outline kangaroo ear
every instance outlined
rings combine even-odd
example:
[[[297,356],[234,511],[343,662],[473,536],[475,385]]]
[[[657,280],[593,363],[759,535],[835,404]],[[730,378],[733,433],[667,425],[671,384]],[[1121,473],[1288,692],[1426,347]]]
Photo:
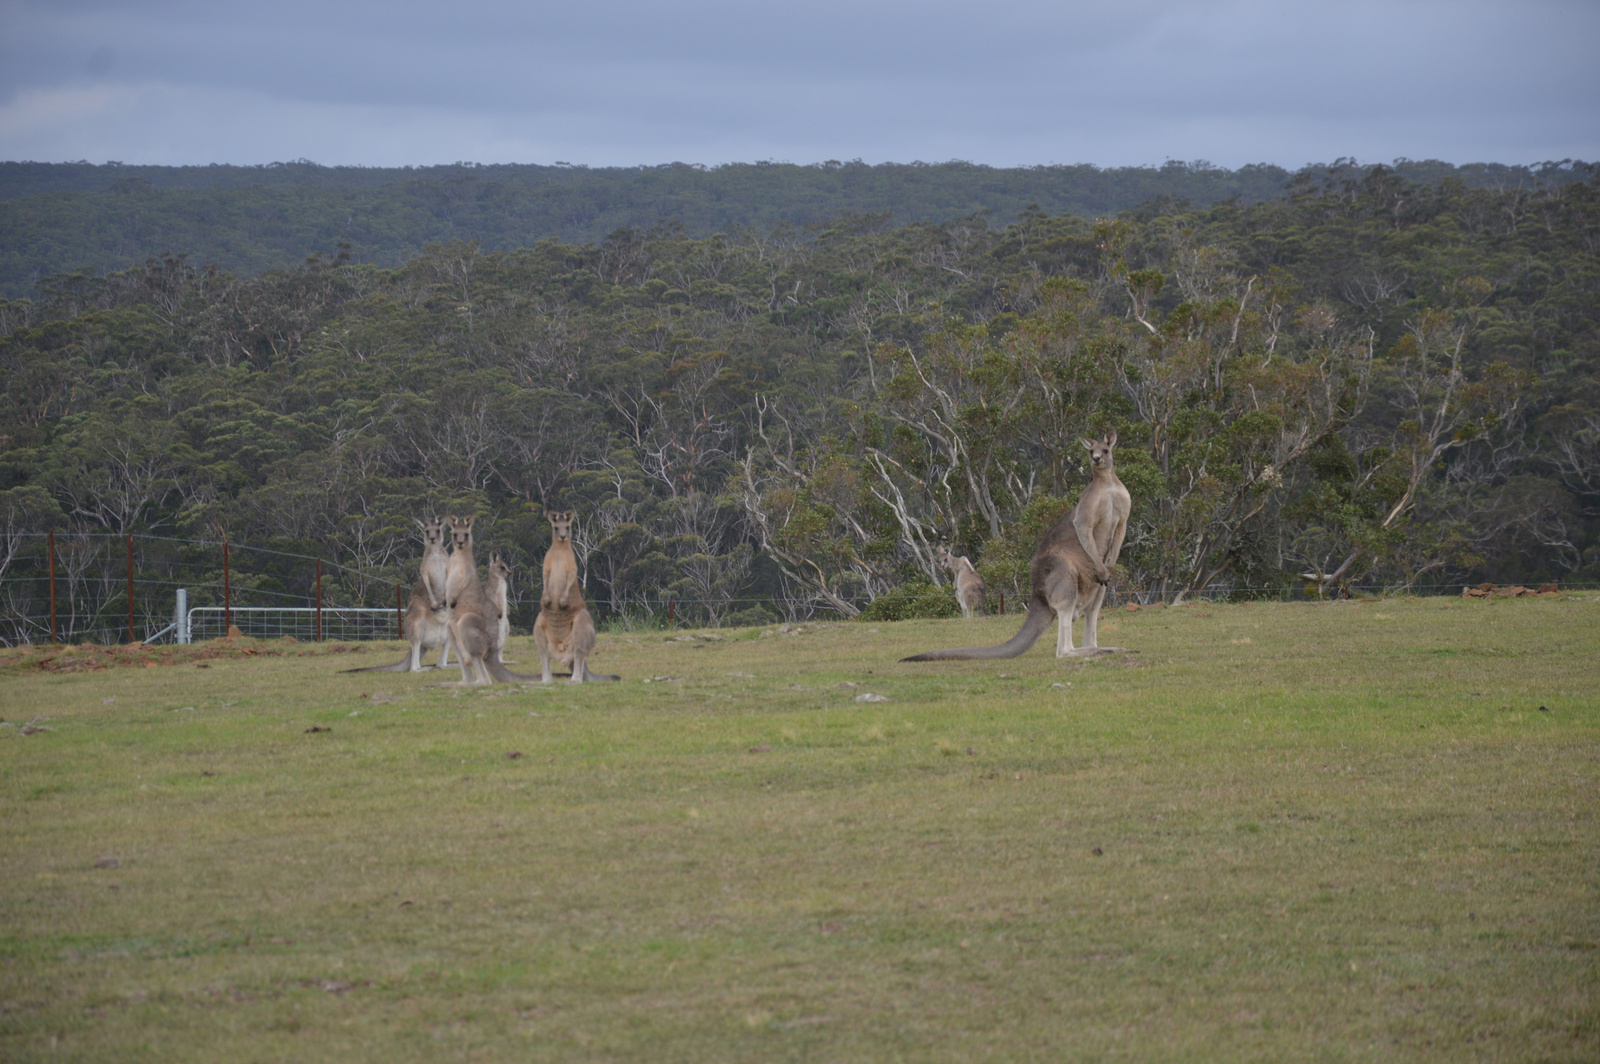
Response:
[[[1080,443],[1088,449],[1092,450],[1098,445],[1097,442],[1086,438],[1080,437]]]
[[[575,520],[575,510],[570,509],[565,512],[564,519],[569,522]]]
[[[1114,448],[1118,438],[1116,431],[1113,429],[1107,431],[1105,438],[1105,446],[1109,448]]]
[[[426,531],[428,527],[427,523],[420,518],[413,517],[414,520],[418,527]]]

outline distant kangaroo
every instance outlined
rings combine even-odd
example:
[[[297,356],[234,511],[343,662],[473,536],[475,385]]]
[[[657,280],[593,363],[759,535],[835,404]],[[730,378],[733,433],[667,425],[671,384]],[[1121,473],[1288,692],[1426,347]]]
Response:
[[[497,641],[501,663],[509,665],[514,663],[503,656],[510,632],[508,592],[511,569],[509,562],[496,552],[491,552],[489,566],[491,578],[486,588],[486,592],[499,614]]]
[[[562,513],[549,515],[552,532],[552,543],[543,561],[541,607],[533,632],[542,665],[542,682],[552,683],[552,660],[571,667],[571,683],[620,680],[620,676],[592,674],[585,664],[597,641],[593,620],[584,602],[578,580],[576,559],[571,542],[571,529],[575,514],[569,510]]]
[[[450,648],[450,611],[445,599],[446,573],[449,557],[445,550],[445,522],[436,517],[430,522],[417,521],[423,532],[425,548],[421,566],[421,578],[411,593],[404,620],[404,628],[411,645],[409,655],[393,665],[342,670],[346,672],[417,672],[425,670],[421,660],[423,652],[438,647],[442,650],[436,667],[443,668],[447,665]]]
[[[929,652],[902,659],[908,661],[1011,658],[1028,651],[1053,620],[1059,621],[1057,657],[1127,652],[1126,648],[1098,647],[1098,619],[1106,588],[1125,537],[1132,497],[1114,472],[1113,451],[1117,436],[1111,431],[1101,441],[1081,440],[1090,452],[1092,478],[1074,509],[1044,536],[1030,565],[1032,592],[1025,621],[1019,632],[1004,644],[988,647],[970,647]],[[1084,648],[1073,649],[1072,621],[1080,614],[1085,616]]]
[[[970,620],[974,615],[985,616],[986,586],[968,557],[955,555],[946,547],[941,546],[937,553],[937,560],[941,566],[950,569],[953,575],[955,597],[964,617]]]

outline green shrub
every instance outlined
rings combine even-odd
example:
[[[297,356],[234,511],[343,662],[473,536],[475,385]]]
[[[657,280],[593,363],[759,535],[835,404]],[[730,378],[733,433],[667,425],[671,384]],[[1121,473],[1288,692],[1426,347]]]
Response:
[[[894,621],[918,618],[943,618],[957,616],[959,609],[951,589],[937,587],[927,580],[913,580],[901,585],[869,604],[859,615],[858,619],[869,621]]]
[[[732,612],[724,619],[723,626],[731,628],[738,627],[755,627],[769,625],[777,622],[780,618],[775,612],[763,606],[758,605],[747,609]]]

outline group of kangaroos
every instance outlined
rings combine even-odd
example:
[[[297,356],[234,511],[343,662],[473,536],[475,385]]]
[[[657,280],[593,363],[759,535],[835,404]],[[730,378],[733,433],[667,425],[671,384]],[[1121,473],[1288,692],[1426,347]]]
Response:
[[[553,540],[544,560],[540,612],[534,626],[535,644],[541,659],[541,677],[511,672],[502,656],[509,631],[507,588],[511,567],[497,551],[489,555],[487,585],[480,581],[473,548],[473,516],[418,521],[425,543],[419,581],[413,589],[403,623],[411,645],[408,656],[395,664],[348,671],[423,672],[422,653],[439,648],[438,668],[446,668],[453,649],[458,659],[464,685],[487,685],[496,682],[554,681],[552,662],[569,667],[571,682],[616,681],[620,676],[590,673],[586,663],[596,644],[596,629],[581,592],[571,537],[574,512],[549,514]],[[451,550],[446,551],[447,526]]]
[[[591,674],[586,663],[596,644],[595,626],[581,594],[571,538],[573,510],[549,515],[553,540],[544,560],[540,610],[533,632],[543,671],[539,677],[511,672],[502,656],[509,630],[506,590],[511,568],[497,552],[490,553],[487,584],[480,582],[473,552],[472,517],[418,520],[425,542],[420,579],[413,590],[405,618],[410,654],[393,665],[349,671],[418,672],[424,651],[440,648],[439,668],[446,667],[453,648],[466,686],[554,679],[552,662],[569,667],[571,682],[619,680],[619,676]],[[1124,541],[1132,498],[1114,470],[1113,451],[1118,437],[1113,430],[1099,439],[1081,439],[1089,454],[1091,479],[1073,510],[1045,534],[1030,562],[1031,594],[1024,623],[1014,637],[999,645],[938,650],[907,657],[904,661],[1000,659],[1020,656],[1034,645],[1053,620],[1058,623],[1057,658],[1128,652],[1127,648],[1098,646],[1098,621],[1105,594]],[[967,618],[984,613],[985,586],[970,559],[940,547],[939,562],[952,571],[956,600]],[[1073,623],[1080,616],[1084,618],[1083,647],[1073,647]],[[447,525],[452,551],[445,550]]]

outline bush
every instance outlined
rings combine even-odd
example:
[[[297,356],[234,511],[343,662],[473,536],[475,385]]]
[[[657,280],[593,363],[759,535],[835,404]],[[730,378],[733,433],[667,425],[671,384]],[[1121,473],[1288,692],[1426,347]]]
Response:
[[[958,615],[959,609],[951,589],[937,587],[927,580],[915,580],[906,583],[879,597],[860,612],[857,619],[868,621],[895,621],[919,618],[946,618]]]
[[[776,623],[779,619],[777,614],[762,606],[758,605],[747,609],[732,612],[724,619],[723,626],[731,628],[738,627],[758,627]]]

